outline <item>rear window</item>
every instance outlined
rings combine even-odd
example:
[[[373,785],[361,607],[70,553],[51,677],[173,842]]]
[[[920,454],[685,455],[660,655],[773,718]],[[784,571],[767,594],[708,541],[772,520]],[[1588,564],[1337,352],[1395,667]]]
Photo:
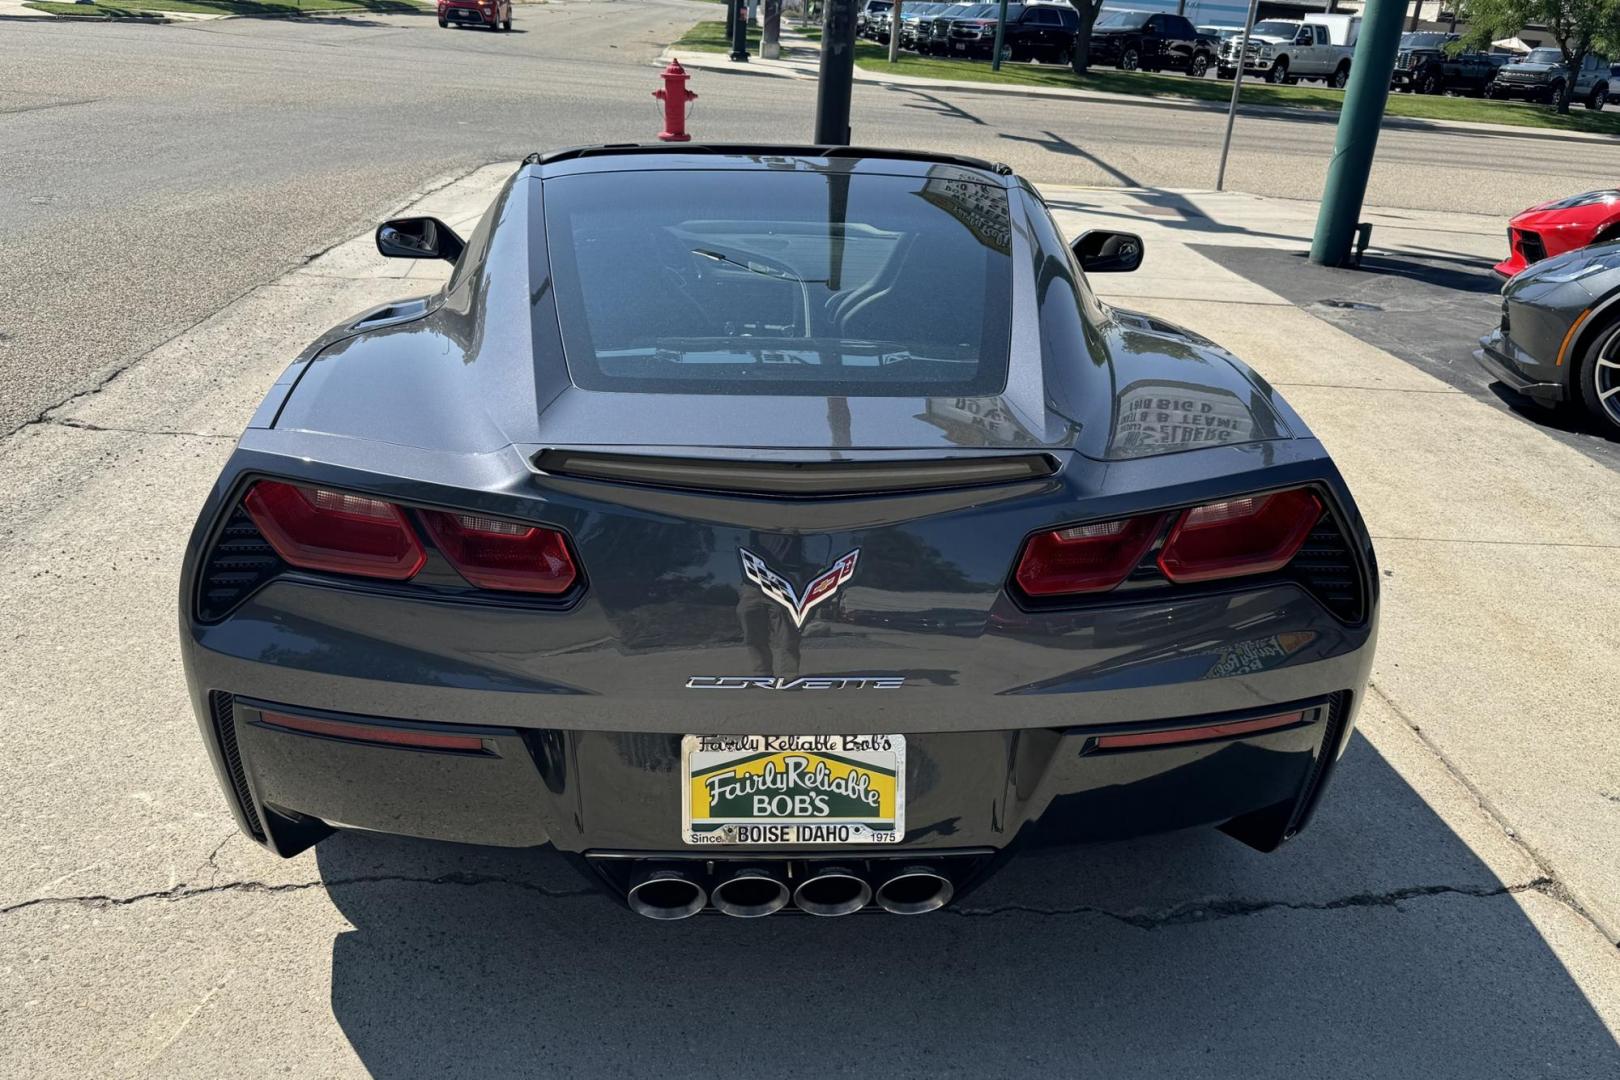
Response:
[[[978,395],[1000,392],[1006,380],[1010,319],[1010,219],[1006,189],[940,165],[927,176],[856,175],[842,163],[819,171],[650,171],[561,176],[544,182],[545,227],[570,377],[585,389],[638,392],[804,394],[846,396]]]

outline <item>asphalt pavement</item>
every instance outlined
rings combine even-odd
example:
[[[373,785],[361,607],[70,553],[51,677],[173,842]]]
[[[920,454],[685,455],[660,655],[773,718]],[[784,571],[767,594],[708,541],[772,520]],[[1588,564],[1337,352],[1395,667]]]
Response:
[[[511,35],[439,29],[430,14],[227,20],[158,26],[7,21],[0,32],[0,360],[0,432],[9,431],[76,393],[91,390],[143,352],[384,214],[409,193],[473,166],[577,142],[647,140],[658,131],[653,60],[695,20],[716,17],[717,6],[685,0],[554,0],[520,5]],[[1225,118],[1217,111],[1163,102],[1066,102],[953,89],[856,87],[853,119],[856,142],[947,149],[1007,162],[1036,181],[1207,188],[1212,182]],[[1369,194],[1373,205],[1509,213],[1538,200],[1616,182],[1620,149],[1610,144],[1404,124],[1386,132]],[[748,73],[699,72],[691,128],[703,139],[777,141],[810,137],[814,84]],[[1332,150],[1332,117],[1241,119],[1228,186],[1260,194],[1314,198]]]

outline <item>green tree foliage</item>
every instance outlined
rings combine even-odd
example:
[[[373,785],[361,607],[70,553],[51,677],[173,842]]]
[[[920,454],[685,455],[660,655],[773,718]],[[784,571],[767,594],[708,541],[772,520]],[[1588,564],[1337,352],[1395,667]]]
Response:
[[[1485,48],[1493,40],[1516,35],[1529,24],[1543,26],[1562,51],[1565,67],[1572,75],[1555,105],[1559,112],[1568,112],[1573,77],[1588,54],[1596,51],[1613,57],[1620,49],[1620,0],[1469,0],[1467,9],[1470,26],[1463,42],[1472,48]]]

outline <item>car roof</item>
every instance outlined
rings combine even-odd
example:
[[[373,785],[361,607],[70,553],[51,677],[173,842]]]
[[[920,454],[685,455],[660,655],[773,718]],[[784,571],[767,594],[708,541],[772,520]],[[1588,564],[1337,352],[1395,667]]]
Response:
[[[533,154],[524,159],[524,166],[538,166],[542,177],[598,172],[719,169],[734,170],[780,170],[786,165],[830,164],[835,161],[851,163],[849,171],[878,171],[908,175],[924,175],[941,164],[981,174],[984,180],[1007,187],[1014,171],[1004,164],[961,155],[905,149],[800,144],[662,143],[664,142],[585,145]]]

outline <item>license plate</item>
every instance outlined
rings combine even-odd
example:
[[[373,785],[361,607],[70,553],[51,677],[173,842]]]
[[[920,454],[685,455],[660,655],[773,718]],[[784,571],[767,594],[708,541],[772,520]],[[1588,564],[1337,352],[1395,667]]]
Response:
[[[801,846],[899,843],[904,835],[905,738],[898,735],[821,736],[686,736],[682,739],[683,841],[689,845]]]
[[[953,44],[953,50],[960,52],[965,52],[966,48],[965,44],[958,42]]]

